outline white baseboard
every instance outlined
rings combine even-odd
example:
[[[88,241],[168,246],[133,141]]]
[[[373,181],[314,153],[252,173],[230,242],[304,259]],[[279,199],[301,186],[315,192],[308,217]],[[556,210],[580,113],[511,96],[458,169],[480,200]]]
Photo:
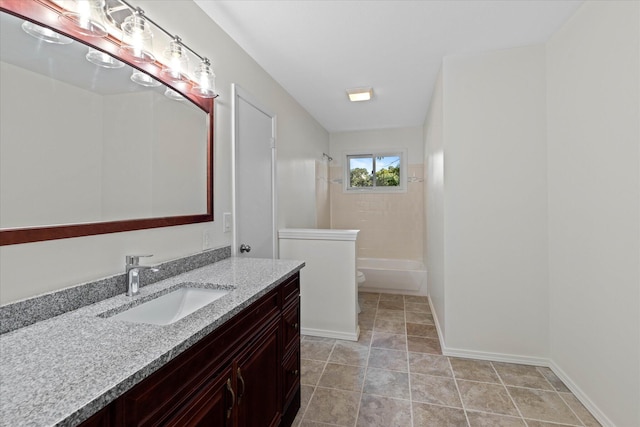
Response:
[[[615,425],[600,409],[597,405],[589,399],[589,398],[553,360],[550,360],[549,367],[574,395],[589,411],[603,427],[615,427]]]
[[[443,355],[455,357],[466,358],[499,362],[530,365],[548,367],[550,361],[546,358],[526,356],[510,354],[489,352],[480,351],[447,347],[441,345],[442,349]]]
[[[355,333],[351,333],[336,331],[307,328],[302,327],[300,331],[302,335],[306,335],[327,338],[339,339],[344,340],[357,341],[359,336],[359,325],[356,329]]]
[[[494,353],[463,349],[449,348],[445,344],[443,335],[437,315],[437,313],[432,304],[431,298],[429,296],[429,303],[438,335],[443,355],[455,357],[467,358],[500,362],[515,363],[539,366],[548,367],[555,373],[576,397],[600,423],[604,427],[616,427],[614,423],[607,417],[571,379],[554,361],[548,358],[533,357],[500,353]]]
[[[414,290],[400,289],[389,288],[371,287],[366,286],[366,281],[363,285],[358,288],[358,291],[364,292],[377,293],[393,294],[415,296],[428,296],[425,289]]]
[[[430,296],[429,298],[429,303],[436,328],[443,355],[455,357],[467,358],[492,361],[532,365],[545,367],[549,366],[549,359],[545,358],[499,353],[487,352],[472,350],[447,347],[445,343],[439,320],[437,316],[437,312],[434,308]]]

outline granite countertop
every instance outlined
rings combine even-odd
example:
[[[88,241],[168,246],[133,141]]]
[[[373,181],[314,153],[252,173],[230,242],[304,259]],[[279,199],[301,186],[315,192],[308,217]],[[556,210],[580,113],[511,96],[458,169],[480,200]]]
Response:
[[[123,294],[8,333],[0,336],[0,426],[60,426],[75,425],[86,419],[218,327],[304,266],[303,262],[295,261],[237,258],[229,258],[141,288],[139,299],[168,289],[184,282],[209,283],[233,287],[232,292],[172,324],[164,326],[133,323],[98,316],[104,312],[113,312],[130,303],[132,299]]]

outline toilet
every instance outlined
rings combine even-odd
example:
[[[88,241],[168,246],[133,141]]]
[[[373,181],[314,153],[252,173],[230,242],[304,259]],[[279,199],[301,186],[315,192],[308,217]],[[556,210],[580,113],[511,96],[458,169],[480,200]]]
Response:
[[[357,280],[358,288],[362,286],[362,285],[365,281],[365,277],[364,273],[358,270],[357,273]],[[357,301],[357,313],[359,314],[361,311],[360,304],[359,306],[359,301]]]

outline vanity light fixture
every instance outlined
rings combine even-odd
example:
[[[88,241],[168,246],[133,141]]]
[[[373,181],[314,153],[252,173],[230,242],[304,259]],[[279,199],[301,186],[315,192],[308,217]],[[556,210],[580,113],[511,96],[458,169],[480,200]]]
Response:
[[[367,101],[373,98],[373,90],[370,86],[365,88],[361,88],[347,89],[347,93],[350,101],[352,102]]]
[[[150,51],[152,48],[153,33],[142,9],[136,7],[131,15],[126,18],[122,24],[122,43],[120,49],[121,54],[131,59],[132,61],[140,63],[150,63],[155,61],[155,57]]]
[[[124,66],[124,63],[114,58],[110,55],[106,53],[89,47],[89,51],[86,55],[86,59],[90,62],[101,67],[110,69],[121,68]]]
[[[151,60],[142,60],[137,62],[154,62],[155,58],[149,52],[151,48],[151,42],[153,35],[149,26],[153,26],[172,39],[168,47],[163,53],[162,64],[161,76],[176,82],[191,80],[188,71],[188,52],[197,57],[201,62],[191,75],[194,77],[190,92],[201,98],[215,98],[219,96],[215,92],[215,75],[211,67],[211,63],[207,58],[200,55],[188,46],[177,36],[172,34],[156,22],[145,15],[142,9],[133,7],[128,0],[117,0],[122,4],[133,11],[133,15],[126,18],[120,25],[123,31],[123,43],[121,49],[128,49],[142,59],[145,54],[151,56]],[[143,44],[136,40],[137,47],[133,47],[133,41],[138,39],[133,34],[145,35]],[[167,90],[166,95],[172,99],[179,99]],[[120,8],[111,8],[110,10],[120,12]],[[182,95],[177,92],[173,91],[183,99]],[[108,16],[114,17],[107,12]],[[132,31],[137,28],[137,32]]]
[[[167,87],[164,93],[166,97],[175,101],[184,101],[185,97],[183,96],[178,92],[168,87]]]
[[[215,75],[211,67],[211,64],[208,58],[203,58],[198,68],[194,71],[195,83],[191,90],[193,94],[202,98],[214,98],[218,95],[215,92]]]
[[[174,36],[168,47],[165,50],[163,54],[166,63],[163,67],[161,73],[162,77],[166,78],[172,81],[188,80],[188,77],[184,73],[188,67],[188,58],[186,50],[182,44],[180,37]]]
[[[66,11],[59,15],[58,19],[73,31],[80,34],[91,37],[105,37],[108,33],[106,27],[96,19],[103,20],[103,9],[105,4],[105,0],[73,0],[74,7],[72,7],[73,11]]]
[[[59,3],[63,10],[58,17],[59,22],[78,34],[90,37],[105,37],[110,35],[120,43],[118,52],[125,60],[140,64],[152,64],[161,68],[160,74],[162,78],[180,84],[187,83],[186,89],[190,87],[190,93],[201,98],[215,98],[219,96],[215,91],[215,74],[208,59],[200,55],[188,46],[177,36],[170,33],[156,22],[147,16],[141,8],[132,6],[128,0],[40,0]],[[49,43],[70,44],[74,40],[45,27],[26,21],[22,25],[23,30],[32,36]],[[88,61],[105,68],[120,68],[125,64],[102,50],[90,49],[86,56]],[[153,54],[153,35],[152,26],[171,38],[169,45],[165,50],[162,58],[157,60]],[[130,79],[138,84],[149,87],[160,86],[160,82],[141,71],[134,70]],[[193,72],[189,73],[189,53],[193,54],[200,62]],[[186,99],[178,91],[170,90],[164,94],[172,99],[181,100]],[[123,35],[118,38],[111,29],[121,30]]]
[[[59,44],[63,45],[70,44],[74,41],[73,40],[50,29],[33,23],[29,21],[24,21],[21,26],[23,30],[28,34],[40,40],[53,44]]]
[[[149,75],[143,72],[136,69],[133,69],[130,79],[134,82],[142,86],[149,87],[157,87],[161,85],[161,82],[160,82]]]

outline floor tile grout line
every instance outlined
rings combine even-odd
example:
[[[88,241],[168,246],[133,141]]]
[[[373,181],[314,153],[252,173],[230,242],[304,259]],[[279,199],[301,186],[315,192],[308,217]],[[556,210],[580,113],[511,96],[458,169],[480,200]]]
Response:
[[[409,363],[409,355],[408,336],[406,327],[407,321],[406,310],[406,306],[404,296],[403,298],[403,307],[405,307],[404,313],[405,335],[406,358],[407,368],[407,375],[409,391],[410,409],[410,417],[411,427],[415,426],[414,425],[414,418],[413,401],[413,397],[411,379],[411,371]]]
[[[523,418],[523,419],[528,427],[528,425],[527,421],[533,421],[541,423],[545,423],[553,425],[556,425],[560,427],[570,426],[571,427],[584,427],[584,426],[581,421],[581,424],[561,423],[557,422],[547,421],[535,418]]]
[[[357,427],[358,421],[360,415],[360,411],[362,404],[362,399],[364,392],[364,388],[368,371],[369,359],[371,352],[371,347],[373,339],[373,329],[372,331],[372,335],[371,339],[369,343],[367,357],[366,362],[364,366],[364,370],[362,383],[360,391],[360,395],[358,401],[355,417],[354,427]],[[380,299],[380,295],[378,293],[378,299],[375,310],[374,317],[374,327],[375,325],[375,319],[377,315],[377,312]]]
[[[309,398],[309,400],[307,403],[307,407],[306,407],[303,415],[300,421],[300,425],[301,424],[305,417],[311,402],[315,394],[318,387],[320,381],[326,369],[326,367],[335,347],[337,341],[335,339],[334,341],[331,350],[328,355],[323,367],[322,371],[319,376],[315,386],[314,387],[312,394]],[[310,420],[313,421],[315,420]]]
[[[447,360],[449,365],[449,367],[451,370],[453,380],[461,403],[467,424],[469,426],[471,425],[469,420],[466,406],[461,394],[457,379],[455,370],[453,368],[450,357],[447,356]]]
[[[586,424],[584,420],[578,415],[564,398],[561,393],[556,390],[555,390],[555,386],[554,388],[555,392],[576,417],[580,422],[582,426],[586,426]]]
[[[522,389],[539,391],[552,392],[556,392],[555,390],[551,390],[532,387],[519,386],[510,384],[504,384],[505,387],[521,388]],[[493,385],[499,385],[502,384],[498,382],[494,382],[475,380],[471,379],[459,378],[459,380],[464,381],[484,384]],[[467,359],[470,360],[477,360],[475,359]]]
[[[498,371],[494,366],[494,362],[490,362],[493,368],[514,404],[514,405],[520,414],[523,420],[528,427],[529,424],[526,418],[522,414],[519,407],[518,407],[509,390],[509,387],[518,388],[537,391],[550,392],[554,393],[560,397],[560,398],[574,415],[576,416],[576,418],[580,423],[579,427],[584,427],[584,423],[580,417],[573,410],[563,398],[553,385],[544,375],[540,374],[544,379],[551,386],[551,390],[543,389],[539,389],[530,387],[526,387],[514,385],[509,385],[505,384],[501,376]],[[529,420],[537,421],[550,422],[533,418],[529,418]]]
[[[508,388],[505,384],[497,369],[495,367],[493,363],[494,362],[489,362],[491,367],[498,377],[499,380],[506,392],[509,397],[509,398],[516,409],[521,419],[525,424],[527,427],[528,425],[520,409],[513,398]]]

